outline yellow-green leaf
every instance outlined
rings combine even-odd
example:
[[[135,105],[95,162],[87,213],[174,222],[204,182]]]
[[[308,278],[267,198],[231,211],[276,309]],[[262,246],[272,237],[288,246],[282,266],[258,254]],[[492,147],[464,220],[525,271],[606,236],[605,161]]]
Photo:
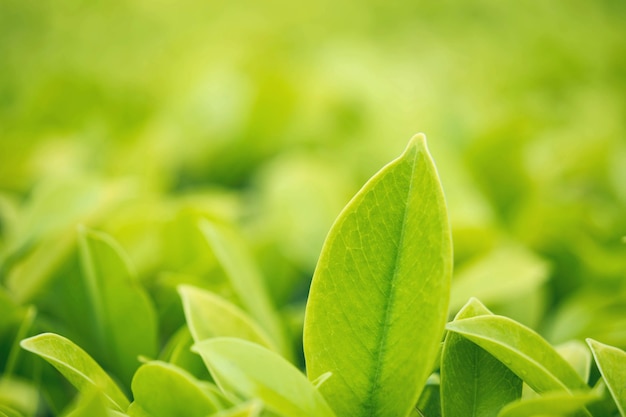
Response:
[[[81,392],[89,392],[95,390],[102,392],[111,404],[121,411],[125,411],[129,403],[125,395],[111,378],[86,352],[69,340],[56,334],[45,333],[24,340],[20,343],[23,348],[41,357],[55,367],[73,385]]]
[[[410,142],[404,153],[381,170],[360,190],[338,217],[326,240],[314,275],[306,310],[304,333],[304,348],[309,379],[313,380],[325,372],[332,372],[332,377],[319,388],[339,417],[394,416],[402,417],[409,414],[415,405],[426,380],[431,373],[441,340],[447,315],[452,264],[451,238],[443,192],[423,135],[417,135]]]
[[[262,401],[267,409],[274,413],[284,417],[336,417],[322,396],[310,381],[296,368],[279,355],[259,345],[241,339],[220,337],[205,340],[194,345],[194,350],[201,355],[217,384],[226,392],[230,392],[246,399],[258,399]]]
[[[626,352],[612,346],[601,343],[592,339],[587,339],[587,342],[591,349],[596,363],[609,390],[622,416],[626,417]]]

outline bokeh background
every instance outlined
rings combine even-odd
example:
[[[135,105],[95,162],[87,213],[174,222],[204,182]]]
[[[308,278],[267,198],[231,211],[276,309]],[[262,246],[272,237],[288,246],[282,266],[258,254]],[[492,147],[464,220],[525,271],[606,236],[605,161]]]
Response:
[[[28,306],[37,307],[38,329],[62,331],[84,345],[89,345],[66,299],[64,277],[76,275],[76,223],[109,233],[120,243],[158,309],[163,344],[183,322],[175,288],[182,281],[216,289],[217,264],[196,226],[199,218],[208,217],[233,224],[255,255],[275,303],[292,326],[296,342],[309,282],[325,235],[340,209],[372,174],[401,152],[412,134],[426,132],[448,199],[455,244],[455,272],[451,314],[473,294],[494,310],[528,324],[554,343],[587,336],[626,349],[626,3],[619,0],[522,1],[505,3],[492,0],[448,1],[317,0],[313,2],[266,1],[128,0],[95,1],[75,0],[0,0],[0,291],[5,318],[0,325],[2,370]]]

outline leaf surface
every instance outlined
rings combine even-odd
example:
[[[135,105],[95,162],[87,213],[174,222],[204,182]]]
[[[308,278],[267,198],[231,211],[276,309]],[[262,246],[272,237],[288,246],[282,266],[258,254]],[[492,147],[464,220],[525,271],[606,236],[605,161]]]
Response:
[[[415,405],[437,355],[447,315],[452,263],[451,240],[443,192],[423,135],[417,135],[411,141],[403,154],[372,177],[340,214],[327,237],[313,278],[306,310],[304,333],[304,348],[309,379],[314,380],[322,373],[332,372],[333,376],[320,389],[339,416],[406,416]]]
[[[601,343],[592,339],[587,339],[587,342],[591,349],[595,360],[605,382],[619,410],[622,417],[626,417],[626,352],[612,346]]]
[[[443,347],[441,369],[441,385],[442,409],[444,417],[464,416],[471,417],[495,417],[502,408],[510,402],[520,398],[522,390],[522,380],[497,359],[478,345],[460,335],[450,331],[446,337]],[[483,315],[493,314],[476,299],[471,299],[461,310],[454,319],[458,320]]]
[[[236,406],[226,410],[223,410],[211,416],[212,417],[256,417],[260,416],[263,409],[262,403],[258,401],[253,400]]]
[[[309,380],[296,368],[279,355],[265,348],[253,343],[239,339],[231,338],[213,338],[201,342],[194,345],[194,350],[201,355],[215,380],[222,389],[248,399],[260,399],[268,410],[286,417],[298,416],[305,417],[334,417],[335,415],[322,396]]]
[[[152,358],[157,354],[157,322],[155,310],[146,292],[133,278],[122,250],[112,238],[106,234],[81,228],[79,232],[79,242],[86,286],[96,321],[95,336],[100,343],[107,366],[117,372],[128,385],[139,364],[137,357],[141,354]]]
[[[195,342],[199,342],[212,337],[235,337],[251,341],[273,350],[278,351],[277,347],[263,329],[257,324],[240,308],[214,293],[192,286],[184,285],[179,287],[179,291],[182,301],[187,324]]]
[[[20,343],[23,348],[41,357],[55,367],[73,385],[82,393],[94,390],[101,391],[111,404],[111,405],[124,412],[130,403],[125,395],[105,371],[83,350],[68,339],[53,333],[45,333],[24,340]]]
[[[597,394],[590,392],[576,392],[572,393],[562,392],[553,392],[537,397],[515,401],[509,404],[501,410],[497,417],[519,417],[552,416],[556,417],[565,416],[569,416],[577,412],[584,412],[585,405],[598,399]]]
[[[462,335],[487,351],[503,363],[523,380],[536,392],[583,390],[587,389],[587,385],[567,361],[544,339],[534,331],[508,318],[494,315],[484,315],[475,317],[449,322],[446,329]]]
[[[153,417],[168,417],[172,416],[189,417],[203,417],[215,412],[217,408],[213,401],[199,381],[183,370],[173,365],[158,361],[153,361],[141,366],[137,371],[132,382],[132,389],[134,396],[134,401],[128,411],[129,416],[134,417],[148,416]]]
[[[223,268],[234,290],[245,309],[267,332],[273,338],[283,354],[289,355],[286,338],[282,324],[269,296],[262,276],[251,254],[246,249],[246,243],[232,229],[204,219],[200,223],[200,228],[213,250],[216,257]]]

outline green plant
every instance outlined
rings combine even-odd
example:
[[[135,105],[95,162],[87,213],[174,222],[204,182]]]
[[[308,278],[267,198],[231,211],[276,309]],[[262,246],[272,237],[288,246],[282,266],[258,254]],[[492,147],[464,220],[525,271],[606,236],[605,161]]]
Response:
[[[203,218],[196,228],[212,247],[215,263],[221,266],[223,280],[212,284],[190,285],[190,279],[168,277],[178,291],[186,324],[171,336],[159,355],[158,314],[148,290],[136,278],[121,248],[107,235],[81,228],[78,234],[76,258],[68,264],[68,270],[80,269],[79,281],[55,287],[65,291],[76,291],[74,311],[88,316],[85,321],[75,320],[76,327],[66,329],[79,343],[49,332],[21,340],[21,346],[51,363],[81,394],[66,414],[74,416],[258,416],[309,417],[500,416],[564,415],[597,416],[626,415],[626,352],[588,339],[589,350],[580,342],[554,347],[529,327],[494,313],[472,297],[447,325],[451,291],[452,241],[442,189],[423,136],[413,138],[404,153],[377,173],[346,206],[329,233],[316,268],[306,306],[303,341],[307,376],[291,363],[296,360],[284,321],[275,309],[245,244],[226,226]],[[33,413],[20,402],[10,406],[0,401],[0,415],[13,416]],[[18,335],[30,331],[33,313],[21,316],[23,325]],[[48,397],[54,397],[50,376],[41,371]],[[601,376],[590,376],[594,362]]]

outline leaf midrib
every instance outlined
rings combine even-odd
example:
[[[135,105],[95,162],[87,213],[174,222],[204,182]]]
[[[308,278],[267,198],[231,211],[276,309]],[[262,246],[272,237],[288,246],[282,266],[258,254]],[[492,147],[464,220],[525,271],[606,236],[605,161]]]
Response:
[[[410,197],[413,191],[414,176],[419,152],[416,148],[413,158],[411,169],[409,185],[407,192],[404,206],[403,217],[401,224],[400,236],[398,240],[398,244],[395,255],[392,277],[388,282],[389,295],[386,299],[382,324],[381,337],[376,353],[375,365],[372,383],[368,397],[368,401],[365,405],[365,409],[372,415],[375,408],[374,394],[379,390],[382,366],[382,362],[381,358],[384,357],[387,349],[387,338],[389,330],[388,322],[394,302],[395,296],[394,286],[398,273],[398,262],[401,257],[405,234],[407,220],[409,211],[408,208]]]

